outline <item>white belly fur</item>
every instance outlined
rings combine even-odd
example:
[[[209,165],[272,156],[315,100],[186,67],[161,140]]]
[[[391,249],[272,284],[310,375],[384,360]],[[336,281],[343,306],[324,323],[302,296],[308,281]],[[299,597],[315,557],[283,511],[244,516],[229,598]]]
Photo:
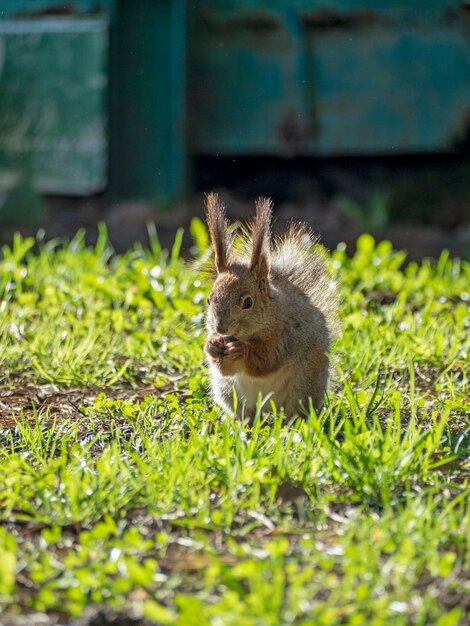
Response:
[[[241,373],[237,374],[232,377],[232,384],[235,389],[239,404],[245,404],[245,408],[251,411],[255,409],[260,393],[263,400],[268,397],[272,399],[275,403],[277,408],[284,406],[287,393],[290,386],[290,377],[287,368],[282,368],[268,376],[261,378],[255,378]]]

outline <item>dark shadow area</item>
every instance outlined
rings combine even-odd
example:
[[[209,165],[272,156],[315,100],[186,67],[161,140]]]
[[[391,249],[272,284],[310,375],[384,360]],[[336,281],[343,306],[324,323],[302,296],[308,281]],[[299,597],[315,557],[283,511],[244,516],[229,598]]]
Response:
[[[470,155],[460,154],[411,154],[393,156],[362,156],[315,159],[310,157],[301,157],[286,159],[265,156],[245,157],[227,157],[199,156],[194,159],[194,174],[196,189],[203,191],[208,189],[224,187],[247,200],[260,195],[270,195],[276,203],[292,202],[301,206],[313,201],[324,202],[336,201],[344,196],[366,207],[372,194],[378,192],[382,194],[388,224],[403,222],[427,224],[453,229],[470,221]]]
[[[329,249],[344,241],[352,254],[358,236],[363,232],[371,232],[377,240],[390,239],[395,248],[408,250],[410,260],[418,260],[424,257],[437,257],[443,249],[463,258],[470,258],[470,157],[468,153],[445,154],[322,158],[300,157],[287,159],[267,156],[234,157],[198,156],[193,159],[190,167],[193,192],[178,200],[171,201],[157,196],[148,200],[130,200],[112,201],[107,192],[88,196],[45,195],[35,215],[26,220],[16,221],[14,215],[4,222],[0,231],[0,243],[9,243],[15,231],[34,236],[40,229],[46,238],[72,238],[80,227],[86,230],[88,243],[96,242],[99,222],[105,222],[110,239],[117,251],[124,251],[137,242],[148,243],[148,222],[154,223],[163,246],[171,247],[177,228],[185,228],[184,248],[187,253],[191,245],[189,230],[191,218],[204,215],[204,194],[213,189],[220,194],[230,218],[243,221],[252,215],[255,198],[261,195],[270,196],[274,201],[274,230],[281,231],[289,220],[307,221]]]

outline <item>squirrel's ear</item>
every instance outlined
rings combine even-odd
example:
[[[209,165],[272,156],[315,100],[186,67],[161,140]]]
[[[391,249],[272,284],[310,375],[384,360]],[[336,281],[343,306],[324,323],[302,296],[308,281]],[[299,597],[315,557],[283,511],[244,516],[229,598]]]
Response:
[[[270,199],[261,197],[256,201],[256,215],[252,230],[252,235],[253,247],[250,265],[250,270],[255,276],[259,283],[260,288],[263,293],[269,293],[269,285],[268,278],[270,267],[270,227],[272,211],[272,203]]]
[[[209,193],[206,198],[206,219],[212,244],[214,248],[215,258],[215,267],[218,274],[226,270],[227,266],[230,243],[228,232],[228,223],[225,217],[223,206],[219,199],[218,195],[214,193]]]

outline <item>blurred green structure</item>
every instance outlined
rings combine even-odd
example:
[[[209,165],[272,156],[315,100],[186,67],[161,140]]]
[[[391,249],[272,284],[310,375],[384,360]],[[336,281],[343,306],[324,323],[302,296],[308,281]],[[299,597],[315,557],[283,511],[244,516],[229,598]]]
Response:
[[[172,198],[185,192],[192,157],[199,155],[239,155],[318,156],[444,152],[468,143],[470,124],[470,3],[459,0],[381,0],[196,0],[78,0],[64,3],[53,0],[0,0],[0,199],[14,185],[29,184],[40,193],[89,195],[107,190],[113,198]]]
[[[185,86],[185,17],[183,1],[125,0],[82,1],[66,4],[52,0],[0,0],[0,193],[8,194],[15,182],[27,176],[37,191],[48,194],[89,195],[107,190],[115,198],[136,197],[175,196],[185,188],[184,120]]]

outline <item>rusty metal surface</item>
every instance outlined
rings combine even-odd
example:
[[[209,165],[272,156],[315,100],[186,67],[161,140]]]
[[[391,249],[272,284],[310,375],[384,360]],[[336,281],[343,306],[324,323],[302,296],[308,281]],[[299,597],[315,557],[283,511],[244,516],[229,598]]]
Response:
[[[174,197],[186,189],[186,155],[267,155],[293,157],[299,155],[366,155],[445,151],[469,144],[470,78],[470,1],[453,0],[383,0],[379,2],[349,0],[200,0],[196,3],[174,0],[0,0],[0,167],[15,168],[20,162],[40,190],[65,193],[92,193],[107,185],[109,152],[111,188],[115,197]],[[112,29],[111,67],[106,67],[108,25],[89,33],[65,32],[111,17]],[[49,32],[40,32],[48,24]]]
[[[189,86],[191,150],[199,154],[342,155],[451,150],[463,135],[470,103],[470,4],[456,0],[406,2],[397,0],[385,0],[379,3],[338,0],[329,3],[301,0],[268,2],[264,0],[202,0],[190,14]]]

